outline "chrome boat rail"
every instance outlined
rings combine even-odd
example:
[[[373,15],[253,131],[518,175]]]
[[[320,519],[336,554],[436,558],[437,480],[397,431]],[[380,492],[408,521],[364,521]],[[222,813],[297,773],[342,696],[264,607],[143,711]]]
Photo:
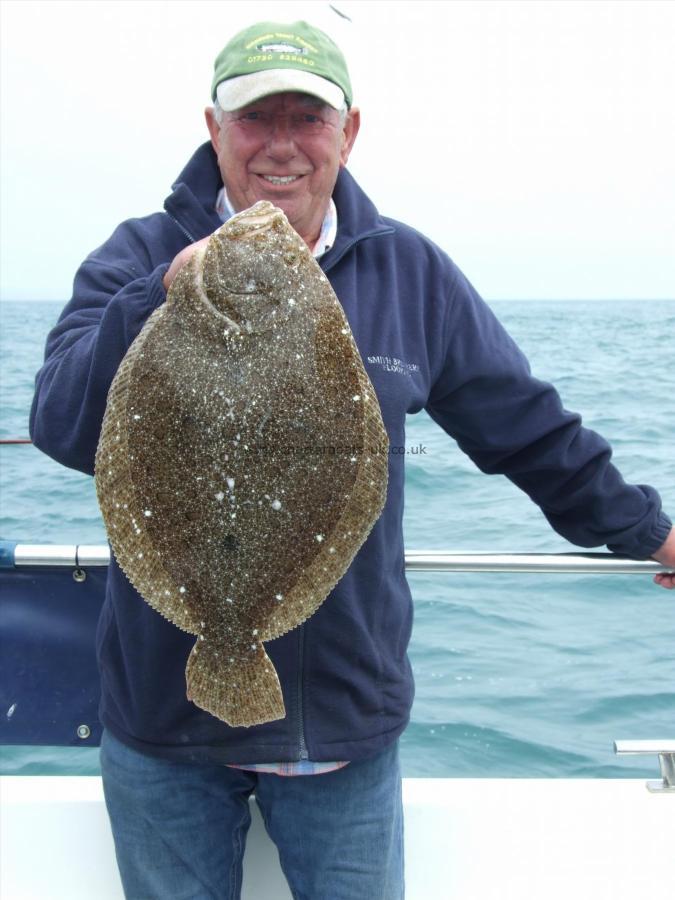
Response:
[[[658,756],[662,777],[662,781],[647,781],[646,786],[651,793],[675,793],[675,740],[620,740],[614,742],[614,750],[617,755],[633,755],[654,754]]]
[[[602,575],[614,574],[631,575],[650,575],[671,570],[653,560],[638,561],[608,553],[514,553],[450,552],[434,550],[410,550],[405,555],[406,569],[411,572],[502,573]],[[87,578],[87,570],[105,567],[110,563],[109,545],[67,544],[25,544],[0,540],[0,569],[45,568],[51,567],[70,568],[74,582],[84,582]],[[675,793],[675,740],[640,741],[624,740],[614,742],[616,755],[643,754],[657,754],[661,769],[662,781],[647,781],[646,785],[651,793]],[[88,725],[78,725],[77,736],[81,739],[88,739],[92,733]],[[15,710],[10,706],[8,721]]]
[[[533,553],[511,552],[507,553],[465,552],[451,552],[432,550],[412,550],[405,553],[407,571],[450,572],[478,572],[576,574],[654,574],[670,572],[668,568],[653,560],[636,561],[630,558],[608,553]]]
[[[481,572],[567,574],[604,574],[643,575],[665,573],[672,570],[654,560],[639,561],[608,553],[541,553],[505,552],[497,553],[475,552],[451,552],[435,550],[410,550],[405,553],[406,570],[410,572]],[[110,557],[108,545],[17,544],[10,542],[0,542],[0,566],[62,566],[80,568],[108,565]]]

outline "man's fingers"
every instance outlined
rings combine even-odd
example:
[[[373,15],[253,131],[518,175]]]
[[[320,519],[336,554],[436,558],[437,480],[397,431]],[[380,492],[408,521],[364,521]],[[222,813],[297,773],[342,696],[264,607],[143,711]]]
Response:
[[[654,582],[659,585],[667,589],[675,589],[675,574],[657,574],[654,578]]]
[[[190,259],[197,249],[208,243],[210,236],[208,236],[184,248],[175,256],[163,278],[163,284],[166,291],[168,291],[171,284],[180,269],[189,262]]]

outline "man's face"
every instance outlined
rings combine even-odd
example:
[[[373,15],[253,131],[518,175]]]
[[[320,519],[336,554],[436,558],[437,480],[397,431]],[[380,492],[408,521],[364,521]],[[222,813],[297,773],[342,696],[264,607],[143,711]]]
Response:
[[[230,201],[237,212],[261,200],[267,200],[283,210],[292,226],[311,248],[317,239],[340,167],[345,165],[359,129],[359,111],[351,109],[342,125],[337,111],[316,98],[296,93],[284,93],[266,97],[234,112],[223,113],[222,126],[217,123],[210,108],[206,109],[206,118],[221,174]]]

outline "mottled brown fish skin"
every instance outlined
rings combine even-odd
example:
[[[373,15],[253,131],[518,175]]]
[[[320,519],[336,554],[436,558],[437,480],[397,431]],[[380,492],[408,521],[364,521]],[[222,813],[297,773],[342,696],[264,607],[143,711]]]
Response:
[[[376,397],[342,309],[325,275],[281,211],[262,201],[228,221],[176,276],[165,303],[153,313],[125,356],[110,390],[96,461],[96,489],[111,545],[121,569],[148,603],[177,626],[198,636],[187,665],[187,693],[192,702],[233,726],[252,725],[284,717],[285,709],[277,674],[262,645],[311,617],[345,572],[379,516],[386,498],[388,442]]]

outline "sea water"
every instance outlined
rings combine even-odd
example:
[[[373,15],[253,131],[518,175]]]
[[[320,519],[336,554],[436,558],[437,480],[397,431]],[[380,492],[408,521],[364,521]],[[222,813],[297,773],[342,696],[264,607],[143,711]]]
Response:
[[[412,721],[401,741],[405,776],[612,777],[656,776],[656,766],[638,758],[615,760],[611,745],[615,739],[675,738],[675,595],[653,585],[649,576],[619,576],[411,573],[409,577],[415,602],[415,622],[410,654],[417,685]],[[493,308],[529,358],[536,376],[556,383],[567,408],[582,412],[585,424],[603,434],[614,447],[614,459],[627,480],[656,485],[672,517],[675,511],[675,301],[515,302],[493,302]],[[561,552],[575,549],[552,531],[540,511],[504,477],[486,477],[424,413],[408,421],[405,533],[407,549]],[[105,538],[91,478],[61,467],[29,445],[0,445],[1,537],[22,542],[103,543]],[[1,303],[0,438],[25,437],[35,374],[41,362],[45,337],[60,312],[60,303]],[[97,772],[96,751],[87,749],[1,748],[4,773]]]

